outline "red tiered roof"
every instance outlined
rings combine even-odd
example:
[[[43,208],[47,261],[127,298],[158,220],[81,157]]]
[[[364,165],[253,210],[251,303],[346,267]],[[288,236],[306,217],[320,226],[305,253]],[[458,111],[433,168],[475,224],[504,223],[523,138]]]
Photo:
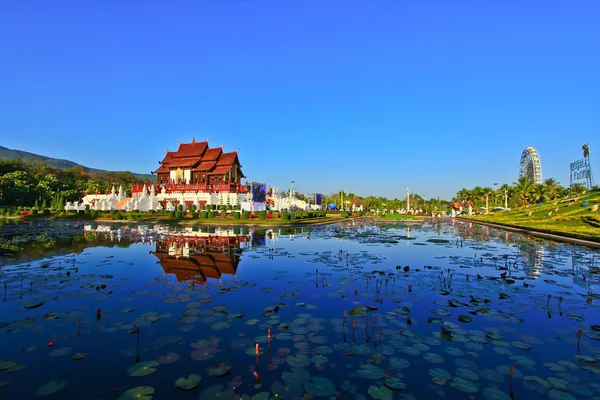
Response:
[[[222,151],[221,147],[217,147],[217,148],[208,149],[204,154],[202,158],[202,161],[216,161],[222,153]]]
[[[217,166],[213,171],[208,172],[208,175],[221,175],[226,173],[230,171],[232,167],[232,165],[225,165],[221,166]]]
[[[182,157],[174,158],[168,165],[169,168],[188,167],[192,167],[200,163],[201,159],[201,157],[196,156],[194,157]]]
[[[205,172],[211,170],[216,163],[215,161],[202,161],[198,166],[192,169],[193,172]]]
[[[222,153],[217,163],[217,166],[226,165],[233,165],[237,158],[237,152],[231,152],[227,153]]]
[[[176,157],[184,157],[197,156],[201,156],[208,147],[208,142],[197,142],[193,141],[190,143],[180,143],[179,148],[176,153]]]

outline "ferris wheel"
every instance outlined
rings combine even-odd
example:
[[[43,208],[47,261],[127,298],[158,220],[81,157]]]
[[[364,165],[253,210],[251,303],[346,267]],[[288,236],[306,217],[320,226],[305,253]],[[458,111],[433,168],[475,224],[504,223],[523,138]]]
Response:
[[[519,178],[524,177],[529,178],[532,182],[537,183],[542,183],[542,172],[540,159],[538,154],[534,147],[527,147],[523,152],[521,156],[520,163],[520,171]]]

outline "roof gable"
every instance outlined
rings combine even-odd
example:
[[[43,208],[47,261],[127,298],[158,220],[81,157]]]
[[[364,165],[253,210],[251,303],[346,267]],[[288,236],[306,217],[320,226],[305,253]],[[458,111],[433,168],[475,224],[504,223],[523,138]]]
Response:
[[[177,151],[173,156],[177,158],[184,157],[193,157],[191,156],[197,157],[202,156],[205,151],[208,147],[207,142],[196,142],[194,141],[190,143],[180,143],[179,147]]]
[[[230,152],[226,153],[222,153],[217,162],[217,166],[228,165],[233,165],[237,160],[238,164],[239,162],[237,159],[237,152]]]

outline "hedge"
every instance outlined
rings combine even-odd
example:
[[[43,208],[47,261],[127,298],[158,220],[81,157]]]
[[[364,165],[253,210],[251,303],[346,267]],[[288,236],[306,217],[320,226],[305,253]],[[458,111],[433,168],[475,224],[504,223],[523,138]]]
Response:
[[[240,212],[233,212],[232,215],[233,215],[233,219],[240,219]]]
[[[208,218],[208,211],[203,210],[203,211],[200,212],[200,218],[204,219]]]
[[[215,217],[215,213],[214,211],[210,211],[209,213],[208,211],[208,219],[214,219]]]

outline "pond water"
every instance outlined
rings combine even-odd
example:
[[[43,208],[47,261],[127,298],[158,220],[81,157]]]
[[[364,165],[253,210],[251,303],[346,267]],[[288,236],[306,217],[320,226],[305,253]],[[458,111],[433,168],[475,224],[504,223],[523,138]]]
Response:
[[[600,399],[600,297],[595,291],[600,282],[598,250],[531,238],[460,221],[432,221],[378,225],[365,220],[301,229],[258,229],[119,225],[103,226],[74,223],[33,222],[0,226],[0,338],[0,398],[123,399],[137,398],[262,399],[332,398],[343,399]]]

